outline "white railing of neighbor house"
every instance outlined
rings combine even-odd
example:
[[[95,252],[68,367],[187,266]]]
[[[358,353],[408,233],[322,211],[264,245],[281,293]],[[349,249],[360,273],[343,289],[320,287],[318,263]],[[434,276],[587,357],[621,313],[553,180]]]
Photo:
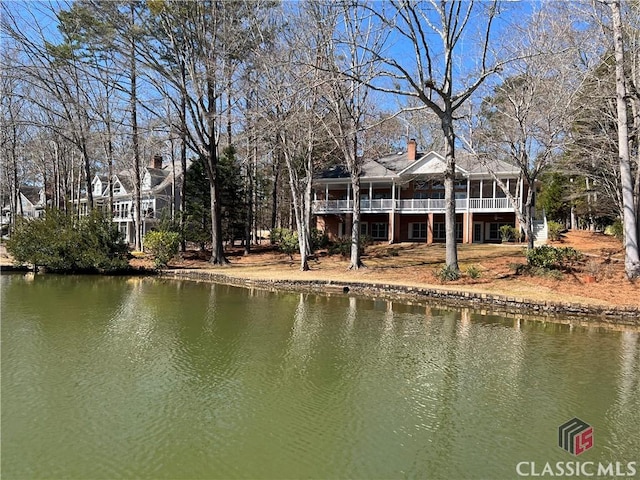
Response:
[[[417,212],[444,212],[445,208],[445,199],[402,199],[398,200],[388,199],[374,199],[372,200],[361,200],[361,212],[391,212],[394,208],[398,213]],[[512,208],[507,198],[488,198],[484,199],[474,198],[469,199],[456,199],[456,210],[460,212],[467,211],[482,211],[486,212],[501,211],[510,211]],[[353,200],[317,200],[313,202],[313,209],[314,213],[346,213],[351,211],[353,206]]]

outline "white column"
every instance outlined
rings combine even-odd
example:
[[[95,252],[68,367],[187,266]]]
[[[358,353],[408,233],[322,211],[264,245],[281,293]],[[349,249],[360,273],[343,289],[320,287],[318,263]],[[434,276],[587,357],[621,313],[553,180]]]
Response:
[[[466,203],[466,207],[467,211],[469,211],[470,203],[470,179],[468,176],[467,180],[467,184]]]
[[[373,198],[372,195],[372,182],[370,182],[369,187],[369,201],[370,203]],[[371,203],[370,204],[371,206]]]
[[[395,182],[392,181],[391,190],[392,188],[392,211],[395,211],[396,207],[396,192],[395,187],[396,189]]]

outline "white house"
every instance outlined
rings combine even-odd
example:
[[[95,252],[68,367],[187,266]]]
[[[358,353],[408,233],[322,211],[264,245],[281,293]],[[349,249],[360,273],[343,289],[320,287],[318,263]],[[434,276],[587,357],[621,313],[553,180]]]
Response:
[[[39,218],[43,216],[47,206],[47,202],[44,188],[35,186],[20,186],[18,193],[18,199],[19,203],[16,209],[17,215],[26,218]],[[8,196],[3,196],[3,202],[1,222],[3,225],[11,223],[11,210]]]
[[[368,235],[375,240],[385,240],[391,243],[409,241],[432,243],[445,241],[445,208],[443,175],[446,165],[444,157],[436,152],[418,153],[415,140],[410,140],[407,151],[364,162],[360,183],[361,220],[360,225],[361,233]],[[472,156],[459,156],[456,161],[455,199],[456,205],[456,237],[459,242],[472,243],[499,242],[501,225],[519,227],[513,206],[488,169]],[[350,235],[352,217],[353,197],[349,175],[343,167],[337,166],[322,173],[314,182],[313,212],[316,216],[318,229],[326,232],[332,238]],[[518,168],[504,162],[496,161],[493,168],[500,180],[506,185],[521,207],[529,186],[521,180]]]
[[[163,157],[156,154],[151,160],[149,165],[142,169],[141,206],[142,235],[155,226],[164,214],[168,216],[179,209],[181,194],[180,187],[183,174],[180,165],[176,165],[175,172],[172,165],[163,165]],[[124,235],[127,242],[134,243],[135,239],[133,197],[134,193],[133,170],[127,169],[113,175],[112,179],[102,175],[96,175],[91,182],[95,208],[106,209],[109,202],[110,185],[113,185],[113,221],[117,223],[119,229]],[[87,214],[87,196],[85,195],[79,202],[80,214]]]

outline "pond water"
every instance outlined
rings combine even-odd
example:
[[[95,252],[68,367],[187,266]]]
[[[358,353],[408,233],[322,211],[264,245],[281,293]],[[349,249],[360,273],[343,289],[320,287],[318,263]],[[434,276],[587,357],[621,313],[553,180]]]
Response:
[[[542,469],[546,462],[619,462],[624,474],[640,458],[640,335],[635,331],[528,321],[386,301],[244,289],[229,286],[158,279],[3,275],[1,288],[2,478],[421,478],[513,478]],[[575,416],[593,427],[593,447],[576,457],[558,447],[558,427]]]

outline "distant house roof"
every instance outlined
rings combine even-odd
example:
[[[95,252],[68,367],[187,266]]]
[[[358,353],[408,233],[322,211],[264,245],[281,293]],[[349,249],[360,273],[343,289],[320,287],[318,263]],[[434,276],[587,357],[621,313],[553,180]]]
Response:
[[[151,189],[161,184],[165,178],[167,178],[171,172],[169,170],[152,168],[150,167],[145,168],[149,173],[151,180]]]
[[[445,157],[437,152],[432,151],[427,153],[421,152],[416,153],[416,160],[410,160],[407,152],[392,154],[373,160],[369,159],[364,161],[361,178],[396,178],[406,176],[429,175],[435,175],[444,173],[446,165]],[[480,175],[489,173],[489,169],[477,157],[462,152],[456,156],[456,173],[462,176],[473,174]],[[325,180],[349,178],[349,173],[343,165],[336,165],[320,173],[317,177]],[[518,168],[504,161],[496,160],[491,162],[491,167],[494,172],[503,174],[516,175],[520,172]]]
[[[28,186],[21,186],[19,190],[21,194],[31,202],[35,206],[41,202],[41,195],[42,187]]]

